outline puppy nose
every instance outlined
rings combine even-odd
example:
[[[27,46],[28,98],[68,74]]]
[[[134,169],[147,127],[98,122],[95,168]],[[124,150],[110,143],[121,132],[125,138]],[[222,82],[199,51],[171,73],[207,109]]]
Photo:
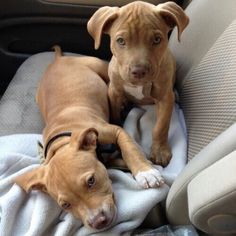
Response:
[[[91,226],[96,229],[101,229],[107,226],[107,225],[109,221],[103,212],[101,212],[92,219]]]
[[[149,70],[149,66],[145,65],[138,64],[133,66],[130,69],[131,74],[134,78],[138,79],[142,79],[147,74]]]

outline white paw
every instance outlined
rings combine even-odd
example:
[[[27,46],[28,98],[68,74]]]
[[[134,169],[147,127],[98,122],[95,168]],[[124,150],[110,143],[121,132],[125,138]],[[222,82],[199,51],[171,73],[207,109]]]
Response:
[[[160,172],[156,169],[153,168],[147,171],[138,172],[135,178],[138,184],[143,188],[154,188],[162,186],[164,184],[164,180]]]

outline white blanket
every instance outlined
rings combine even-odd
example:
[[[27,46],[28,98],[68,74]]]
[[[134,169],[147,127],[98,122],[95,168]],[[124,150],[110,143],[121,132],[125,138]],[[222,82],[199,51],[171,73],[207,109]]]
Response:
[[[185,165],[186,161],[186,130],[182,112],[176,104],[173,112],[169,134],[169,140],[173,154],[172,160],[168,166],[161,171],[166,180],[166,184],[162,187],[158,189],[140,189],[131,175],[118,170],[110,169],[109,172],[115,194],[118,211],[117,218],[111,228],[104,232],[93,231],[84,227],[79,220],[75,219],[71,214],[63,212],[56,203],[47,194],[37,191],[31,191],[28,195],[18,186],[12,182],[13,178],[39,165],[39,160],[37,150],[37,140],[41,140],[41,135],[33,134],[27,134],[6,136],[0,137],[0,236],[44,236],[51,235],[60,236],[79,235],[83,236],[88,235],[120,235],[125,232],[127,234],[140,225],[148,213],[155,205],[166,197],[170,185]],[[149,152],[151,141],[151,131],[155,121],[155,114],[153,106],[147,106],[142,109],[134,108],[129,114],[125,122],[124,127],[136,140],[143,148],[145,152]]]

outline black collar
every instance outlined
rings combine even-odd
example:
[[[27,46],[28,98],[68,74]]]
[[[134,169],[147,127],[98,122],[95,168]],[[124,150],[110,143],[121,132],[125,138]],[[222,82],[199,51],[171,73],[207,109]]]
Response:
[[[113,153],[116,149],[116,145],[112,144],[102,145],[98,143],[97,144],[96,151],[97,157],[100,161],[102,158],[102,153]],[[72,132],[63,132],[54,136],[50,139],[49,140],[46,145],[44,151],[44,158],[46,159],[47,154],[49,149],[53,142],[57,140],[58,138],[63,137],[70,137],[72,134]],[[40,143],[39,144],[40,146],[44,146]]]
[[[70,137],[72,134],[72,132],[63,132],[61,133],[60,133],[52,137],[47,143],[45,147],[44,153],[44,157],[46,160],[47,153],[49,149],[49,148],[55,140],[56,140],[61,137]]]

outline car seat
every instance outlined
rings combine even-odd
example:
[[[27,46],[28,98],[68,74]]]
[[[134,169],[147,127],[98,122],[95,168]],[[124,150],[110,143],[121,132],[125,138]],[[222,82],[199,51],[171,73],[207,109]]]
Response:
[[[236,2],[232,0],[225,1],[215,0],[193,0],[185,11],[190,18],[190,23],[182,35],[181,43],[176,43],[176,30],[170,37],[170,47],[177,60],[177,87],[179,94],[179,100],[185,116],[188,135],[188,164],[173,184],[169,192],[166,203],[166,211],[169,222],[176,225],[191,223],[203,231],[209,233],[236,233],[236,177],[235,173],[236,161],[236,59]]]
[[[177,40],[176,29],[172,33],[169,44],[171,49],[177,60],[177,81],[176,85],[179,95],[179,102],[184,112],[188,131],[188,164],[172,185],[166,201],[166,215],[169,222],[174,225],[192,224],[198,229],[207,233],[236,233],[236,177],[235,173],[236,161],[236,58],[236,0],[223,1],[217,0],[193,0],[186,9],[187,14],[190,18],[190,23],[182,35],[180,44]],[[0,135],[6,135],[20,133],[42,133],[43,124],[40,114],[34,99],[38,82],[47,66],[53,59],[53,54],[41,53],[28,58],[20,67],[0,101]]]

